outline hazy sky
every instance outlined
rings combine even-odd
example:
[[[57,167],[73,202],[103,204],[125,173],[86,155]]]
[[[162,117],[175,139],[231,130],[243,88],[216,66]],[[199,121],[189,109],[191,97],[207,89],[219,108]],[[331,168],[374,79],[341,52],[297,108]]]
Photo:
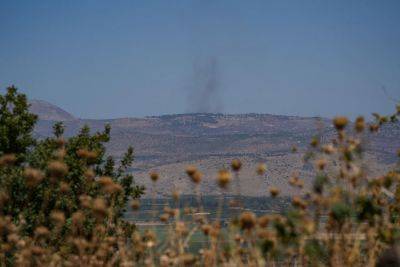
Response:
[[[204,110],[237,113],[251,112],[315,116],[332,116],[338,113],[352,116],[374,112],[388,113],[395,105],[381,89],[384,85],[389,96],[400,99],[400,0],[389,0],[275,1],[170,1],[11,1],[0,0],[0,84],[2,93],[7,85],[14,84],[31,97],[51,102],[80,117],[91,118],[104,118],[151,115]]]

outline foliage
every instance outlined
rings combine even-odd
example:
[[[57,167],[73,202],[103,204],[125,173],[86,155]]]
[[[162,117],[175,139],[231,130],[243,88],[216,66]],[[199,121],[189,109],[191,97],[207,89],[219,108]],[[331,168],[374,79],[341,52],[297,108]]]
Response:
[[[79,231],[80,237],[91,238],[95,227],[112,223],[125,226],[126,234],[131,234],[133,225],[128,224],[121,220],[129,198],[139,198],[145,189],[134,184],[132,175],[127,171],[133,161],[133,149],[129,148],[118,166],[115,166],[113,159],[106,156],[105,144],[110,138],[110,127],[106,126],[103,132],[92,134],[87,126],[83,127],[77,135],[67,139],[62,138],[64,130],[62,123],[55,123],[54,128],[54,137],[41,140],[36,140],[31,136],[37,117],[29,112],[27,100],[24,94],[19,94],[15,87],[9,87],[5,96],[0,96],[0,155],[2,155],[0,162],[0,173],[1,219],[3,223],[10,220],[17,229],[20,238],[35,236],[39,229],[53,229],[52,237],[45,243],[55,249],[68,249],[62,247],[68,237],[75,231],[74,226],[79,218],[82,227]],[[6,252],[3,256],[3,260],[12,260]]]

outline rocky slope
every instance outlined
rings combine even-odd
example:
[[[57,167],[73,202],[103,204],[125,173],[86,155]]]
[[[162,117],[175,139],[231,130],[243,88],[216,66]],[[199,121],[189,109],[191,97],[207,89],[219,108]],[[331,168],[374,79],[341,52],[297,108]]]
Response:
[[[137,182],[144,184],[150,188],[151,184],[147,176],[150,170],[158,170],[161,174],[160,183],[156,189],[160,195],[169,194],[176,187],[186,193],[191,193],[192,187],[184,172],[185,166],[192,164],[198,165],[205,175],[201,190],[206,194],[217,194],[218,190],[214,181],[217,170],[228,165],[233,158],[239,158],[245,163],[240,180],[242,194],[255,196],[264,195],[270,184],[278,185],[284,194],[290,194],[294,193],[287,184],[287,180],[293,171],[299,171],[306,181],[306,185],[310,183],[312,175],[311,167],[303,164],[302,155],[312,137],[317,134],[327,139],[332,137],[333,131],[329,120],[317,118],[309,118],[263,114],[242,114],[238,115],[206,114],[202,113],[192,114],[167,115],[154,117],[99,120],[76,119],[68,113],[46,102],[37,102],[32,107],[32,111],[37,113],[41,119],[36,128],[35,133],[42,137],[51,135],[51,126],[55,121],[60,120],[64,121],[67,136],[74,134],[85,124],[89,125],[93,131],[102,130],[105,124],[110,124],[112,128],[112,138],[108,146],[110,154],[119,158],[130,144],[135,148],[136,161],[132,170]],[[368,167],[372,174],[396,161],[395,152],[400,146],[400,125],[396,124],[384,128],[378,136],[368,137],[367,156],[370,163]],[[268,166],[268,173],[262,177],[257,176],[254,171],[258,162],[266,162]],[[299,152],[294,154],[290,151],[293,145],[299,147]]]

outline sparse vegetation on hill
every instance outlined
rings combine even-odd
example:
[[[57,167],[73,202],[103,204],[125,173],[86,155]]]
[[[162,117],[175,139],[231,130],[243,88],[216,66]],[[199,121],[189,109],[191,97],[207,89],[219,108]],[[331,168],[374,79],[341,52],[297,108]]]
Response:
[[[400,105],[391,116],[375,115],[374,122],[367,122],[361,117],[351,124],[345,116],[334,118],[330,139],[313,137],[301,160],[314,177],[308,187],[300,170],[292,172],[285,181],[292,190],[290,206],[276,212],[257,213],[246,209],[242,188],[243,178],[250,174],[242,172],[249,163],[237,157],[213,175],[213,182],[218,190],[213,204],[203,202],[200,188],[207,178],[197,166],[191,165],[184,168],[187,183],[194,195],[184,207],[179,200],[182,192],[171,190],[172,199],[156,209],[162,200],[156,198],[157,190],[168,177],[153,170],[149,173],[147,190],[152,197],[150,205],[150,223],[145,230],[137,229],[122,216],[129,198],[134,222],[142,203],[137,199],[145,190],[133,183],[133,178],[128,171],[133,159],[133,151],[129,148],[119,164],[106,155],[105,143],[110,139],[110,127],[92,135],[86,126],[75,136],[64,139],[62,123],[54,124],[54,137],[37,140],[31,136],[37,117],[29,112],[26,97],[10,86],[6,95],[0,97],[0,265],[6,266],[258,266],[384,266],[391,252],[397,251],[400,229],[400,167],[398,163],[384,169],[378,175],[370,172],[370,160],[365,158],[365,143],[391,124],[396,123],[400,115]],[[266,196],[280,204],[281,188],[269,183],[263,190]],[[270,172],[268,164],[262,162],[256,164],[252,175],[246,180],[262,178]],[[201,236],[202,240],[193,251],[192,240]],[[214,216],[209,216],[206,207],[212,207]],[[161,233],[157,225],[162,225],[166,230]],[[229,209],[229,220],[223,217]],[[295,146],[291,153],[299,153]],[[400,157],[400,150],[395,156]]]

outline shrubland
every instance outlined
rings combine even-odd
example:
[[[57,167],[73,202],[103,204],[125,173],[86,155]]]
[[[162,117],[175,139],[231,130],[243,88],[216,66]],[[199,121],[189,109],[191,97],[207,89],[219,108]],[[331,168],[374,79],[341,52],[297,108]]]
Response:
[[[120,163],[108,156],[104,144],[109,141],[111,129],[106,125],[104,131],[91,134],[89,127],[83,127],[77,135],[69,138],[63,138],[63,126],[60,122],[54,125],[54,137],[36,140],[31,134],[38,118],[29,112],[27,98],[14,87],[9,87],[5,95],[0,96],[0,266],[7,266],[369,266],[384,265],[396,260],[397,244],[399,240],[400,186],[400,165],[396,165],[377,176],[370,176],[364,157],[364,146],[367,133],[379,134],[380,126],[390,123],[396,123],[400,114],[400,105],[391,115],[385,116],[374,114],[374,121],[366,121],[362,116],[351,122],[345,117],[335,117],[332,122],[336,132],[332,140],[322,140],[317,136],[310,141],[310,146],[304,157],[304,162],[313,163],[315,176],[311,188],[305,188],[303,180],[295,170],[287,182],[297,193],[290,198],[291,204],[284,212],[257,215],[245,207],[238,187],[241,176],[242,163],[240,159],[232,160],[230,168],[222,169],[215,175],[215,181],[220,190],[220,197],[215,207],[217,216],[210,218],[204,210],[200,190],[203,174],[196,166],[188,166],[184,171],[192,183],[196,197],[191,206],[184,209],[179,208],[180,192],[170,192],[175,202],[170,203],[161,211],[154,209],[152,215],[154,221],[159,221],[167,229],[165,235],[159,236],[156,227],[148,227],[146,231],[139,231],[133,223],[123,219],[128,204],[132,210],[140,209],[140,197],[146,189],[135,184],[132,176],[128,171],[133,161],[133,149],[128,148]],[[237,194],[229,204],[233,212],[229,221],[220,220],[226,194]],[[150,172],[152,187],[147,189],[155,195],[158,181],[164,178],[158,172]],[[190,248],[191,240],[200,234],[205,241],[194,251]],[[279,198],[280,190],[272,186],[266,190],[266,197]],[[268,166],[262,163],[255,169],[255,177],[268,171]],[[293,153],[298,153],[294,146]]]

